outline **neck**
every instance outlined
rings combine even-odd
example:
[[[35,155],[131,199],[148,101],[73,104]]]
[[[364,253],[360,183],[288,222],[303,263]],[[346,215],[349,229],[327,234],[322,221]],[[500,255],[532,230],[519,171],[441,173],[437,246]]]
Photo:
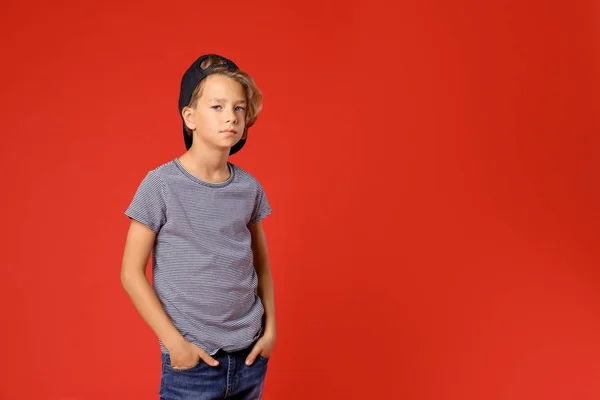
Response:
[[[223,151],[216,149],[210,149],[194,142],[191,148],[178,159],[186,170],[200,179],[206,182],[215,183],[225,182],[230,176],[229,168],[227,163],[229,155],[229,150]]]

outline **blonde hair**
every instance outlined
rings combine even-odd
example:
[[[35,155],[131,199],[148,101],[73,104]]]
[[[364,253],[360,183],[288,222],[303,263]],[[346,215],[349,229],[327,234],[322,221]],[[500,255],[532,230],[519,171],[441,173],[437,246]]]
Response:
[[[246,138],[248,128],[252,126],[256,121],[259,113],[262,108],[262,92],[259,90],[251,76],[246,73],[239,70],[229,70],[226,66],[222,67],[215,66],[209,73],[197,86],[192,93],[191,99],[187,107],[192,108],[196,107],[198,100],[201,96],[206,82],[206,78],[211,75],[222,75],[230,78],[241,84],[244,89],[246,100],[245,128],[243,138]],[[220,57],[211,55],[202,62],[200,66],[203,70],[216,65],[224,64]],[[187,135],[192,136],[192,131],[184,124]]]

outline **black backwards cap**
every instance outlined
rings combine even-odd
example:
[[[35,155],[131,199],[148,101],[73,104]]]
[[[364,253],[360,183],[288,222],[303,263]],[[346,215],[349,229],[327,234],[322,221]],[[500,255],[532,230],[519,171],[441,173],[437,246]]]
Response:
[[[189,105],[194,91],[200,82],[210,74],[213,69],[225,67],[230,70],[239,70],[236,64],[232,61],[226,58],[216,54],[206,54],[197,59],[188,69],[184,74],[182,78],[178,106],[179,104],[179,114],[183,121],[182,113],[183,108]],[[217,56],[222,63],[214,64],[205,69],[201,69],[201,65],[204,60],[212,56]],[[189,150],[192,145],[193,139],[192,135],[187,135],[185,122],[183,122],[183,134],[186,147]],[[240,150],[244,145],[247,138],[243,138],[231,148],[230,155],[234,154]]]

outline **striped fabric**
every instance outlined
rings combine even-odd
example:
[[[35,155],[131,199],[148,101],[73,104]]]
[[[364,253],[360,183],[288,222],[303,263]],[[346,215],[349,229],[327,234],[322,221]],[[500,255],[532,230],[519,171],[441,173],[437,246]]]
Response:
[[[175,326],[186,340],[199,346],[212,355],[220,349],[232,351],[247,347],[262,334],[262,318],[264,311],[261,300],[257,293],[257,275],[254,268],[249,226],[261,220],[272,212],[261,184],[250,174],[234,164],[229,163],[231,175],[227,181],[215,184],[202,181],[186,171],[177,158],[149,172],[140,185],[125,213],[129,217],[146,225],[157,234],[153,249],[152,264],[153,287],[165,311]],[[159,340],[162,353],[168,352],[163,343]]]

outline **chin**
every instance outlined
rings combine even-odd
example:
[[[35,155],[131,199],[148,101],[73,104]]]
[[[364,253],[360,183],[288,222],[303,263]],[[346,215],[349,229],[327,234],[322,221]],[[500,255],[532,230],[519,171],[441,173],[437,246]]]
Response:
[[[223,144],[225,143],[220,143],[215,146],[217,148],[220,150],[224,151],[228,151],[239,141],[232,141],[231,143]]]
[[[241,137],[236,137],[238,138],[230,138],[227,140],[223,140],[221,143],[222,146],[225,146],[232,147],[238,143],[241,139]]]

